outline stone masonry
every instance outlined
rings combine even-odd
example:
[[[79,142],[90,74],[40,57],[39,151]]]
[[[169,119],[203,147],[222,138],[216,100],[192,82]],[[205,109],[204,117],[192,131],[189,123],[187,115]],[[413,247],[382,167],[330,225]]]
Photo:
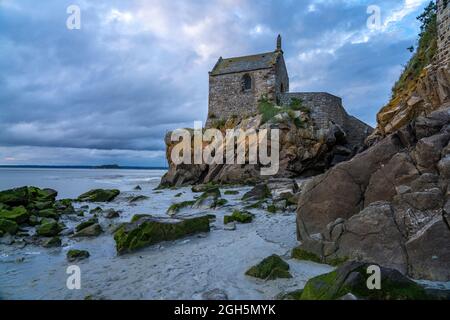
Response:
[[[437,13],[438,35],[438,49],[437,58],[439,66],[447,66],[450,62],[450,0],[438,0],[437,3],[438,9]]]
[[[209,107],[206,127],[215,127],[231,118],[241,120],[257,114],[259,101],[262,97],[266,97],[271,101],[279,105],[288,105],[292,98],[300,99],[303,105],[311,110],[311,115],[315,125],[319,129],[328,130],[331,123],[337,124],[347,132],[347,138],[351,144],[353,138],[365,136],[370,127],[353,117],[349,116],[343,107],[341,98],[335,96],[328,93],[289,93],[289,78],[284,59],[280,36],[278,35],[276,51],[248,56],[223,59],[221,56],[209,75]]]

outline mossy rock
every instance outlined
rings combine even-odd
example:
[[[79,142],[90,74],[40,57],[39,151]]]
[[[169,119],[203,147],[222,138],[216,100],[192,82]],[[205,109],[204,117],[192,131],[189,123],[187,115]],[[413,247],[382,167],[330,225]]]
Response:
[[[33,202],[31,205],[32,208],[38,210],[43,210],[53,208],[54,202],[50,201],[35,201],[37,202]]]
[[[246,224],[247,223],[251,223],[253,220],[253,216],[250,212],[244,211],[234,210],[231,216],[224,216],[224,224],[227,224],[234,221],[237,222]]]
[[[120,193],[120,191],[116,189],[95,189],[87,192],[81,195],[77,198],[78,201],[93,202],[110,202],[114,200]]]
[[[133,196],[128,198],[129,203],[133,203],[141,201],[148,200],[149,198],[148,196],[140,195],[136,196]]]
[[[266,184],[258,184],[260,185],[256,185],[253,189],[248,192],[244,194],[242,200],[263,200],[271,197],[272,196],[271,192],[269,188]]]
[[[277,207],[273,204],[272,204],[267,207],[267,211],[270,213],[276,213],[277,211]]]
[[[103,209],[101,207],[97,207],[95,208],[89,211],[91,212],[88,213],[93,214],[95,215],[96,214],[102,213]]]
[[[27,221],[29,217],[29,214],[26,208],[22,206],[18,206],[13,208],[9,210],[4,210],[0,211],[0,218],[1,218],[14,221],[18,224],[21,224]]]
[[[221,198],[222,199],[218,199],[215,203],[214,206],[215,208],[225,206],[227,203],[228,205],[228,200]]]
[[[81,229],[74,234],[74,237],[95,237],[100,235],[103,231],[103,230],[99,224],[97,223],[90,225]]]
[[[28,187],[28,196],[30,201],[35,202],[48,202],[46,201],[54,202],[58,194],[56,190],[50,189],[42,189],[35,187],[30,186],[32,187]]]
[[[20,187],[22,188],[17,188],[6,190],[0,192],[0,202],[9,206],[19,206],[23,205],[24,206],[28,205],[28,187]]]
[[[176,203],[172,204],[168,209],[166,214],[173,215],[179,212],[183,209],[192,207],[196,202],[197,201],[182,201],[184,202]]]
[[[16,234],[19,228],[18,224],[14,221],[0,218],[0,230],[3,234],[8,233],[12,235]]]
[[[191,191],[194,193],[202,193],[207,192],[211,190],[219,190],[219,188],[217,185],[210,183],[206,184],[196,185],[191,188]]]
[[[52,237],[58,235],[61,230],[61,226],[55,221],[43,221],[43,223],[36,228],[36,231],[39,236]]]
[[[75,231],[77,232],[88,227],[97,223],[98,223],[98,219],[96,218],[92,218],[86,221],[82,222],[75,227]]]
[[[174,196],[175,197],[177,198],[182,196],[183,194],[184,193],[179,193]]]
[[[69,262],[73,262],[78,261],[89,258],[90,257],[90,253],[88,251],[84,250],[82,250],[72,249],[67,252],[67,259]]]
[[[370,290],[367,286],[367,279],[372,275],[367,272],[367,268],[372,264],[356,262],[347,262],[334,271],[311,279],[307,283],[300,298],[302,300],[335,300],[340,298],[349,293],[354,294],[358,299],[375,300],[422,300],[432,298],[426,293],[425,289],[413,281],[404,276],[397,270],[381,267],[381,289]]]
[[[214,187],[204,192],[198,197],[197,197],[195,202],[193,206],[193,208],[214,208],[225,205],[228,201],[224,199],[221,199],[221,193],[218,187]]]
[[[257,265],[250,268],[245,274],[249,276],[267,280],[273,280],[279,278],[292,278],[292,276],[289,272],[289,265],[284,261],[277,255],[273,255],[268,257],[263,260]]]
[[[210,228],[209,223],[209,217],[205,216],[182,219],[165,219],[145,216],[138,219],[131,219],[135,222],[128,223],[123,225],[115,232],[114,237],[116,244],[116,249],[119,254],[129,252],[164,241],[174,240],[198,233],[203,232],[209,232]]]
[[[298,289],[300,290],[291,291],[293,292],[283,293],[279,294],[276,298],[276,300],[300,300],[301,297],[303,292],[303,289]]]
[[[245,210],[254,209],[258,209],[262,208],[263,204],[267,201],[263,200],[259,200],[261,201],[258,201],[252,204],[248,205],[244,207]]]
[[[231,190],[226,190],[224,193],[224,195],[238,195],[239,193],[239,191]]]
[[[47,248],[60,247],[62,243],[61,238],[57,236],[53,237],[44,241],[43,240],[42,246]]]
[[[302,249],[299,247],[297,247],[292,250],[292,258],[299,260],[301,260],[312,261],[318,263],[322,263],[322,259],[318,256],[315,254]]]
[[[51,209],[47,209],[39,211],[37,214],[39,217],[48,218],[52,218],[56,220],[59,218],[59,215],[55,208],[49,208]]]

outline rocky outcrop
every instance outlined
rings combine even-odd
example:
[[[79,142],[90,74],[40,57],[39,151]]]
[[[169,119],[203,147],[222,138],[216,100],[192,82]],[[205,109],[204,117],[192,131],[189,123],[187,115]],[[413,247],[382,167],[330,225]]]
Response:
[[[450,52],[448,48],[450,31],[449,30],[449,20],[450,8],[445,0],[438,0],[436,8],[428,11],[428,18],[423,21],[422,32],[419,39],[419,45],[416,52],[405,69],[399,80],[394,87],[391,101],[381,109],[377,116],[378,125],[375,131],[368,139],[368,144],[372,144],[376,141],[398,130],[420,116],[425,116],[438,109],[450,107]]]
[[[279,172],[270,178],[290,178],[302,176],[310,176],[318,174],[338,163],[349,159],[360,150],[364,144],[364,140],[372,130],[369,126],[347,115],[344,110],[343,116],[351,128],[344,128],[330,121],[325,125],[316,123],[315,119],[311,116],[309,109],[296,110],[285,107],[272,106],[274,115],[268,122],[263,121],[266,116],[260,114],[243,120],[238,123],[234,123],[235,119],[230,119],[221,129],[224,137],[226,129],[254,130],[258,132],[263,129],[280,129],[279,147]],[[234,164],[200,165],[174,164],[171,159],[171,152],[176,144],[171,141],[171,133],[166,134],[166,156],[170,168],[161,181],[160,187],[180,186],[213,182],[223,184],[251,184],[263,181],[268,178],[260,174],[261,166],[248,164],[248,147],[246,151],[246,164],[240,165]],[[193,139],[191,145],[194,146]]]
[[[302,249],[317,255],[324,261],[336,259],[349,259],[375,262],[387,267],[394,268],[415,278],[450,281],[450,229],[448,221],[450,206],[449,170],[450,166],[450,108],[436,111],[427,116],[419,117],[403,128],[383,139],[367,150],[355,156],[352,160],[339,164],[324,174],[313,179],[307,183],[299,199],[297,215],[298,238],[302,241]]]

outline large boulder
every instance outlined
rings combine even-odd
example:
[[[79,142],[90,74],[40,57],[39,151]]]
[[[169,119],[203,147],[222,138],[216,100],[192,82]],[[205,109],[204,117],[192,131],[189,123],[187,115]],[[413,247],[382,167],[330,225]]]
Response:
[[[439,279],[445,281],[450,281],[449,266],[450,268],[450,230],[448,225],[441,216],[437,216],[425,226],[405,244],[406,249],[411,268],[410,273],[412,277],[422,279]]]
[[[297,224],[298,238],[302,243],[300,248],[327,262],[350,259],[374,262],[384,266],[397,269],[403,273],[416,278],[447,281],[450,279],[450,253],[447,249],[450,232],[447,221],[450,205],[446,206],[450,199],[449,185],[445,159],[449,153],[449,139],[448,128],[450,122],[441,121],[438,116],[447,113],[440,110],[388,136],[347,162],[341,163],[324,174],[308,181],[299,198],[297,214]],[[424,125],[428,120],[434,127],[427,131]],[[416,135],[420,132],[420,140]]]
[[[135,216],[130,223],[124,224],[115,232],[114,237],[116,244],[116,249],[119,254],[129,252],[164,241],[174,240],[198,233],[205,232],[209,232],[210,228],[209,223],[209,216],[204,216],[179,219],[170,219],[153,217],[152,216]]]

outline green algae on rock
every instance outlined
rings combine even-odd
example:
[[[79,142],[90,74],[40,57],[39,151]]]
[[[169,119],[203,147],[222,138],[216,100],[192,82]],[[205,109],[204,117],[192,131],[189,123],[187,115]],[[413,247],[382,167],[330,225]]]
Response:
[[[174,240],[198,233],[205,232],[209,232],[210,229],[208,216],[203,216],[190,218],[176,219],[159,218],[148,216],[142,216],[137,219],[132,219],[132,222],[124,224],[115,232],[114,236],[117,252],[121,254],[129,252],[164,241]]]
[[[12,235],[16,234],[18,230],[18,224],[14,221],[0,218],[0,231],[4,233],[8,233]]]
[[[259,264],[252,267],[245,273],[246,275],[262,279],[269,280],[273,280],[279,278],[292,278],[292,276],[289,272],[289,264],[284,261],[277,255],[271,255],[260,262]]]
[[[318,263],[322,263],[322,259],[318,256],[315,254],[302,249],[299,247],[297,247],[292,250],[292,258],[299,260],[301,260],[312,261]]]
[[[421,286],[403,275],[398,270],[380,267],[381,273],[381,290],[370,290],[367,285],[367,279],[373,274],[366,271],[371,264],[367,263],[355,262],[347,262],[334,271],[311,279],[306,284],[303,290],[300,300],[336,300],[350,293],[360,299],[377,300],[420,300],[431,298]]]
[[[244,211],[234,210],[231,216],[224,216],[224,224],[227,224],[234,221],[234,222],[245,223],[243,224],[250,223],[253,221],[253,216],[250,212]]]
[[[85,250],[81,250],[73,249],[74,250],[69,250],[67,253],[67,258],[69,262],[73,262],[82,260],[90,257],[90,253],[89,252]]]
[[[116,189],[93,189],[79,196],[77,200],[79,201],[94,202],[110,202],[114,200],[120,193],[120,191]]]
[[[75,227],[75,229],[77,232],[88,227],[97,223],[98,223],[98,219],[96,218],[92,218],[86,221],[82,222]]]
[[[61,230],[61,226],[55,221],[45,221],[35,229],[38,235],[43,236],[52,237],[58,235]]]
[[[0,213],[0,218],[11,220],[17,223],[17,224],[21,224],[27,221],[29,217],[29,214],[26,208],[22,206],[17,206],[19,207],[15,207],[10,210],[1,210]]]

